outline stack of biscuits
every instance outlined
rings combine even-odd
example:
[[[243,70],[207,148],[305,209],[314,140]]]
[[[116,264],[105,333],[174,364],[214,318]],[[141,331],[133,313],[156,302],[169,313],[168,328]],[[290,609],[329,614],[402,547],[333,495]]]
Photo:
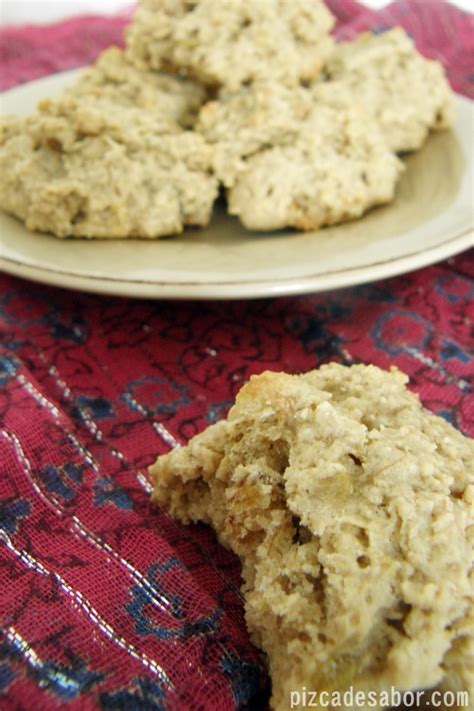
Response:
[[[363,35],[351,42],[336,44],[330,35],[335,20],[321,0],[142,0],[126,33],[126,49],[109,48],[60,97],[42,101],[32,117],[4,117],[0,124],[0,207],[24,221],[28,229],[66,237],[111,238],[155,238],[182,232],[186,225],[207,226],[221,188],[225,191],[228,213],[237,216],[248,230],[288,229],[312,230],[359,217],[371,207],[391,201],[404,166],[398,154],[419,149],[431,130],[451,125],[454,100],[440,65],[421,56],[401,28],[378,35]]]

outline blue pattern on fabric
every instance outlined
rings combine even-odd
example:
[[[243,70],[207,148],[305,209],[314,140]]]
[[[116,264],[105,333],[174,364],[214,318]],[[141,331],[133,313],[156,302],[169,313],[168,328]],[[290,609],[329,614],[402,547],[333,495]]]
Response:
[[[158,376],[147,376],[131,382],[122,396],[122,398],[132,410],[143,412],[150,416],[168,414],[173,414],[182,406],[189,404],[190,400],[187,394],[187,388],[172,381]],[[152,403],[144,400],[144,396],[151,399]]]
[[[290,327],[292,331],[302,343],[305,349],[324,356],[339,350],[341,339],[336,335],[329,332],[324,321],[321,319],[311,316],[303,321],[296,319],[291,323]]]
[[[377,282],[379,283],[366,284],[360,285],[353,288],[354,293],[359,297],[364,298],[371,302],[378,303],[394,303],[398,300],[394,293],[390,291],[387,287],[384,287],[383,283]],[[346,314],[350,314],[351,310],[346,308]]]
[[[105,674],[94,671],[89,671],[87,665],[82,659],[75,657],[69,665],[55,663],[55,662],[42,660],[36,656],[33,666],[26,653],[30,648],[28,644],[16,639],[4,643],[0,649],[0,654],[9,658],[13,663],[24,662],[29,668],[29,672],[39,686],[50,691],[63,700],[68,701],[76,698],[85,692],[90,690],[93,685],[105,678]]]
[[[28,328],[34,325],[45,324],[49,321],[54,310],[50,300],[43,294],[36,291],[29,294],[31,298],[27,304],[22,303],[21,312],[15,306],[24,298],[24,293],[16,290],[10,290],[0,295],[0,312],[3,318],[8,323],[15,325],[21,324],[24,327]]]
[[[104,674],[97,672],[88,670],[86,664],[81,660],[77,660],[69,666],[56,664],[51,662],[45,662],[40,670],[35,670],[35,674],[41,686],[48,688],[56,694],[60,698],[68,700],[74,699],[84,692],[88,690],[96,683],[104,678]]]
[[[68,478],[72,481],[77,484],[82,483],[83,479],[83,475],[84,467],[83,465],[77,465],[69,462],[63,465],[62,469]]]
[[[10,379],[15,377],[17,373],[18,367],[18,362],[11,357],[3,355],[4,356],[0,356],[0,386],[4,386]]]
[[[31,507],[28,501],[21,499],[17,499],[15,500],[4,500],[0,501],[0,529],[10,535],[16,533],[20,519],[28,515],[31,511]]]
[[[68,340],[78,344],[85,342],[87,335],[84,330],[85,323],[81,320],[74,320],[71,324],[67,324],[59,322],[54,323],[52,327],[52,336],[57,339],[62,340]]]
[[[385,313],[377,319],[373,327],[370,332],[377,346],[391,355],[398,355],[410,348],[416,347],[421,350],[425,349],[429,340],[431,327],[425,319],[414,312],[393,309],[391,312]],[[419,326],[421,332],[416,337],[416,344],[413,343],[413,330],[411,327],[414,323]],[[384,334],[385,329],[390,329],[391,325],[390,338]],[[405,342],[405,334],[408,334],[409,339],[409,343]],[[399,321],[398,325],[393,326],[398,319]]]
[[[79,407],[89,410],[93,419],[101,420],[113,417],[115,416],[115,412],[111,403],[102,397],[92,397],[83,395],[77,397],[76,401]]]
[[[227,400],[220,403],[215,403],[210,406],[207,412],[206,417],[207,421],[212,424],[218,421],[224,417],[229,407],[233,404],[233,400]]]
[[[0,693],[4,693],[7,688],[15,676],[15,673],[11,666],[7,663],[0,663]],[[0,650],[1,653],[1,647]]]
[[[453,342],[446,339],[442,341],[442,346],[439,352],[440,358],[443,362],[449,359],[455,359],[465,364],[469,363],[471,359],[469,355],[466,353]]]
[[[256,665],[228,654],[221,660],[220,666],[223,673],[230,681],[232,688],[232,692],[236,703],[239,708],[250,701],[258,694],[261,686],[261,672]]]
[[[109,477],[102,477],[95,482],[94,489],[94,502],[96,506],[101,506],[110,503],[121,509],[128,510],[133,509],[133,503],[126,491],[121,488],[113,478]]]
[[[455,427],[457,427],[457,424],[455,415],[452,411],[446,410],[438,410],[436,414],[440,416],[448,422]]]
[[[182,567],[181,562],[173,557],[164,563],[151,565],[146,576],[147,585],[138,585],[131,588],[130,593],[133,600],[125,605],[127,612],[134,618],[135,630],[140,636],[153,635],[161,640],[177,638],[186,639],[193,636],[213,634],[217,631],[222,614],[221,608],[216,608],[208,615],[193,621],[184,623],[180,626],[174,628],[166,627],[153,621],[147,608],[156,601],[161,609],[165,609],[175,620],[186,619],[186,613],[182,606],[181,598],[176,594],[171,595],[160,582],[160,578],[173,567]]]
[[[42,469],[40,476],[47,490],[60,498],[65,502],[69,502],[75,497],[75,491],[65,483],[64,478],[62,477],[59,469],[51,465],[48,465]]]
[[[139,677],[132,679],[132,688],[122,689],[112,692],[102,692],[99,697],[100,706],[103,711],[165,711],[164,698],[164,694],[163,690],[158,683],[146,677]]]

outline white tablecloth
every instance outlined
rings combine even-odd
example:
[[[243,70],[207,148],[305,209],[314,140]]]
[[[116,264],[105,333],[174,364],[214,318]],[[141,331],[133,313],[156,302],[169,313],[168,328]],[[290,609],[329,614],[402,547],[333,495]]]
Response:
[[[0,19],[2,24],[21,24],[29,22],[36,23],[46,23],[76,15],[92,13],[97,14],[106,14],[118,12],[122,8],[133,4],[124,0],[0,0]]]
[[[21,24],[26,22],[45,23],[70,16],[87,13],[102,14],[117,12],[121,8],[129,6],[131,3],[124,0],[0,0],[0,20],[2,24]],[[455,4],[469,11],[474,11],[474,0],[450,0]],[[379,8],[388,3],[388,0],[365,0],[365,4],[374,8]],[[428,4],[431,0],[425,0]]]

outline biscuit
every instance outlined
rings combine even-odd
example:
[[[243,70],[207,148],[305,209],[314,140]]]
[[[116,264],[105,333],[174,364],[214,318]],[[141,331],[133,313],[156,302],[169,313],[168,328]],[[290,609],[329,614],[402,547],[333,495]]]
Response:
[[[221,542],[242,557],[246,618],[253,641],[266,652],[272,677],[272,708],[288,710],[291,691],[374,691],[434,689],[474,691],[472,604],[472,549],[474,482],[474,444],[444,420],[423,409],[417,397],[406,388],[407,377],[395,369],[387,373],[373,366],[332,364],[300,376],[267,372],[253,377],[240,391],[227,419],[214,424],[183,447],[160,457],[150,469],[154,485],[152,499],[184,523],[202,521],[213,525]]]
[[[362,34],[357,40],[338,45],[328,62],[326,69],[330,82],[315,82],[313,89],[316,97],[336,104],[353,106],[355,102],[359,102],[374,115],[391,149],[400,152],[416,150],[423,144],[430,130],[446,128],[454,122],[454,96],[446,79],[443,68],[438,62],[426,59],[416,49],[410,39],[401,28],[396,28],[379,35]]]
[[[133,65],[126,56],[124,51],[116,47],[110,47],[101,54],[94,64],[83,71],[77,81],[65,91],[65,96],[101,102],[109,102],[118,106],[139,108],[155,111],[185,127],[191,127],[199,109],[207,97],[205,88],[196,81],[160,72],[142,70]]]
[[[301,132],[302,126],[311,115],[315,102],[310,92],[302,87],[290,88],[273,82],[257,81],[250,87],[245,87],[236,92],[220,91],[216,100],[204,104],[199,113],[195,127],[215,149],[214,161],[218,177],[226,187],[232,187],[237,174],[242,171],[248,158],[266,148],[279,145],[292,145]]]
[[[214,164],[216,175],[228,189],[228,213],[238,216],[247,229],[272,230],[288,227],[309,230],[359,217],[371,207],[391,201],[403,164],[387,147],[375,121],[361,108],[346,106],[341,108],[324,101],[316,101],[309,90],[301,87],[294,89],[266,83],[257,83],[234,94],[223,93],[218,100],[207,104],[201,109],[196,128],[215,147]]]
[[[181,232],[185,225],[207,225],[219,187],[211,171],[212,152],[201,136],[190,131],[183,131],[173,120],[163,117],[162,112],[122,106],[104,99],[98,100],[65,96],[57,100],[44,101],[35,115],[25,118],[10,117],[0,120],[0,206],[7,212],[23,220],[29,230],[53,233],[58,236],[109,238],[135,237],[154,238]]]
[[[329,33],[335,21],[321,0],[266,0],[260,3],[253,0],[141,0],[126,35],[129,54],[139,65],[155,69],[172,68],[183,71],[207,84],[223,86],[235,91],[243,84],[262,78],[295,85],[301,80],[310,80],[317,77],[334,46]]]

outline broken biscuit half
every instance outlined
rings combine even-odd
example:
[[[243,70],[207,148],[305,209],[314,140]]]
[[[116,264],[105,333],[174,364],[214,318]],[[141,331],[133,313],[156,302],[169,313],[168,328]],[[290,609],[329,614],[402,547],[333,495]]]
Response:
[[[474,693],[472,603],[474,443],[441,418],[429,413],[406,387],[407,377],[396,369],[386,372],[374,366],[330,364],[300,376],[268,372],[255,376],[241,389],[227,419],[212,425],[184,446],[160,457],[150,469],[154,486],[152,499],[184,523],[200,521],[213,525],[221,542],[242,559],[247,624],[254,643],[266,652],[272,681],[272,707],[277,710],[290,708],[290,695],[303,689],[332,692],[350,689],[381,694],[390,690],[465,690]]]

